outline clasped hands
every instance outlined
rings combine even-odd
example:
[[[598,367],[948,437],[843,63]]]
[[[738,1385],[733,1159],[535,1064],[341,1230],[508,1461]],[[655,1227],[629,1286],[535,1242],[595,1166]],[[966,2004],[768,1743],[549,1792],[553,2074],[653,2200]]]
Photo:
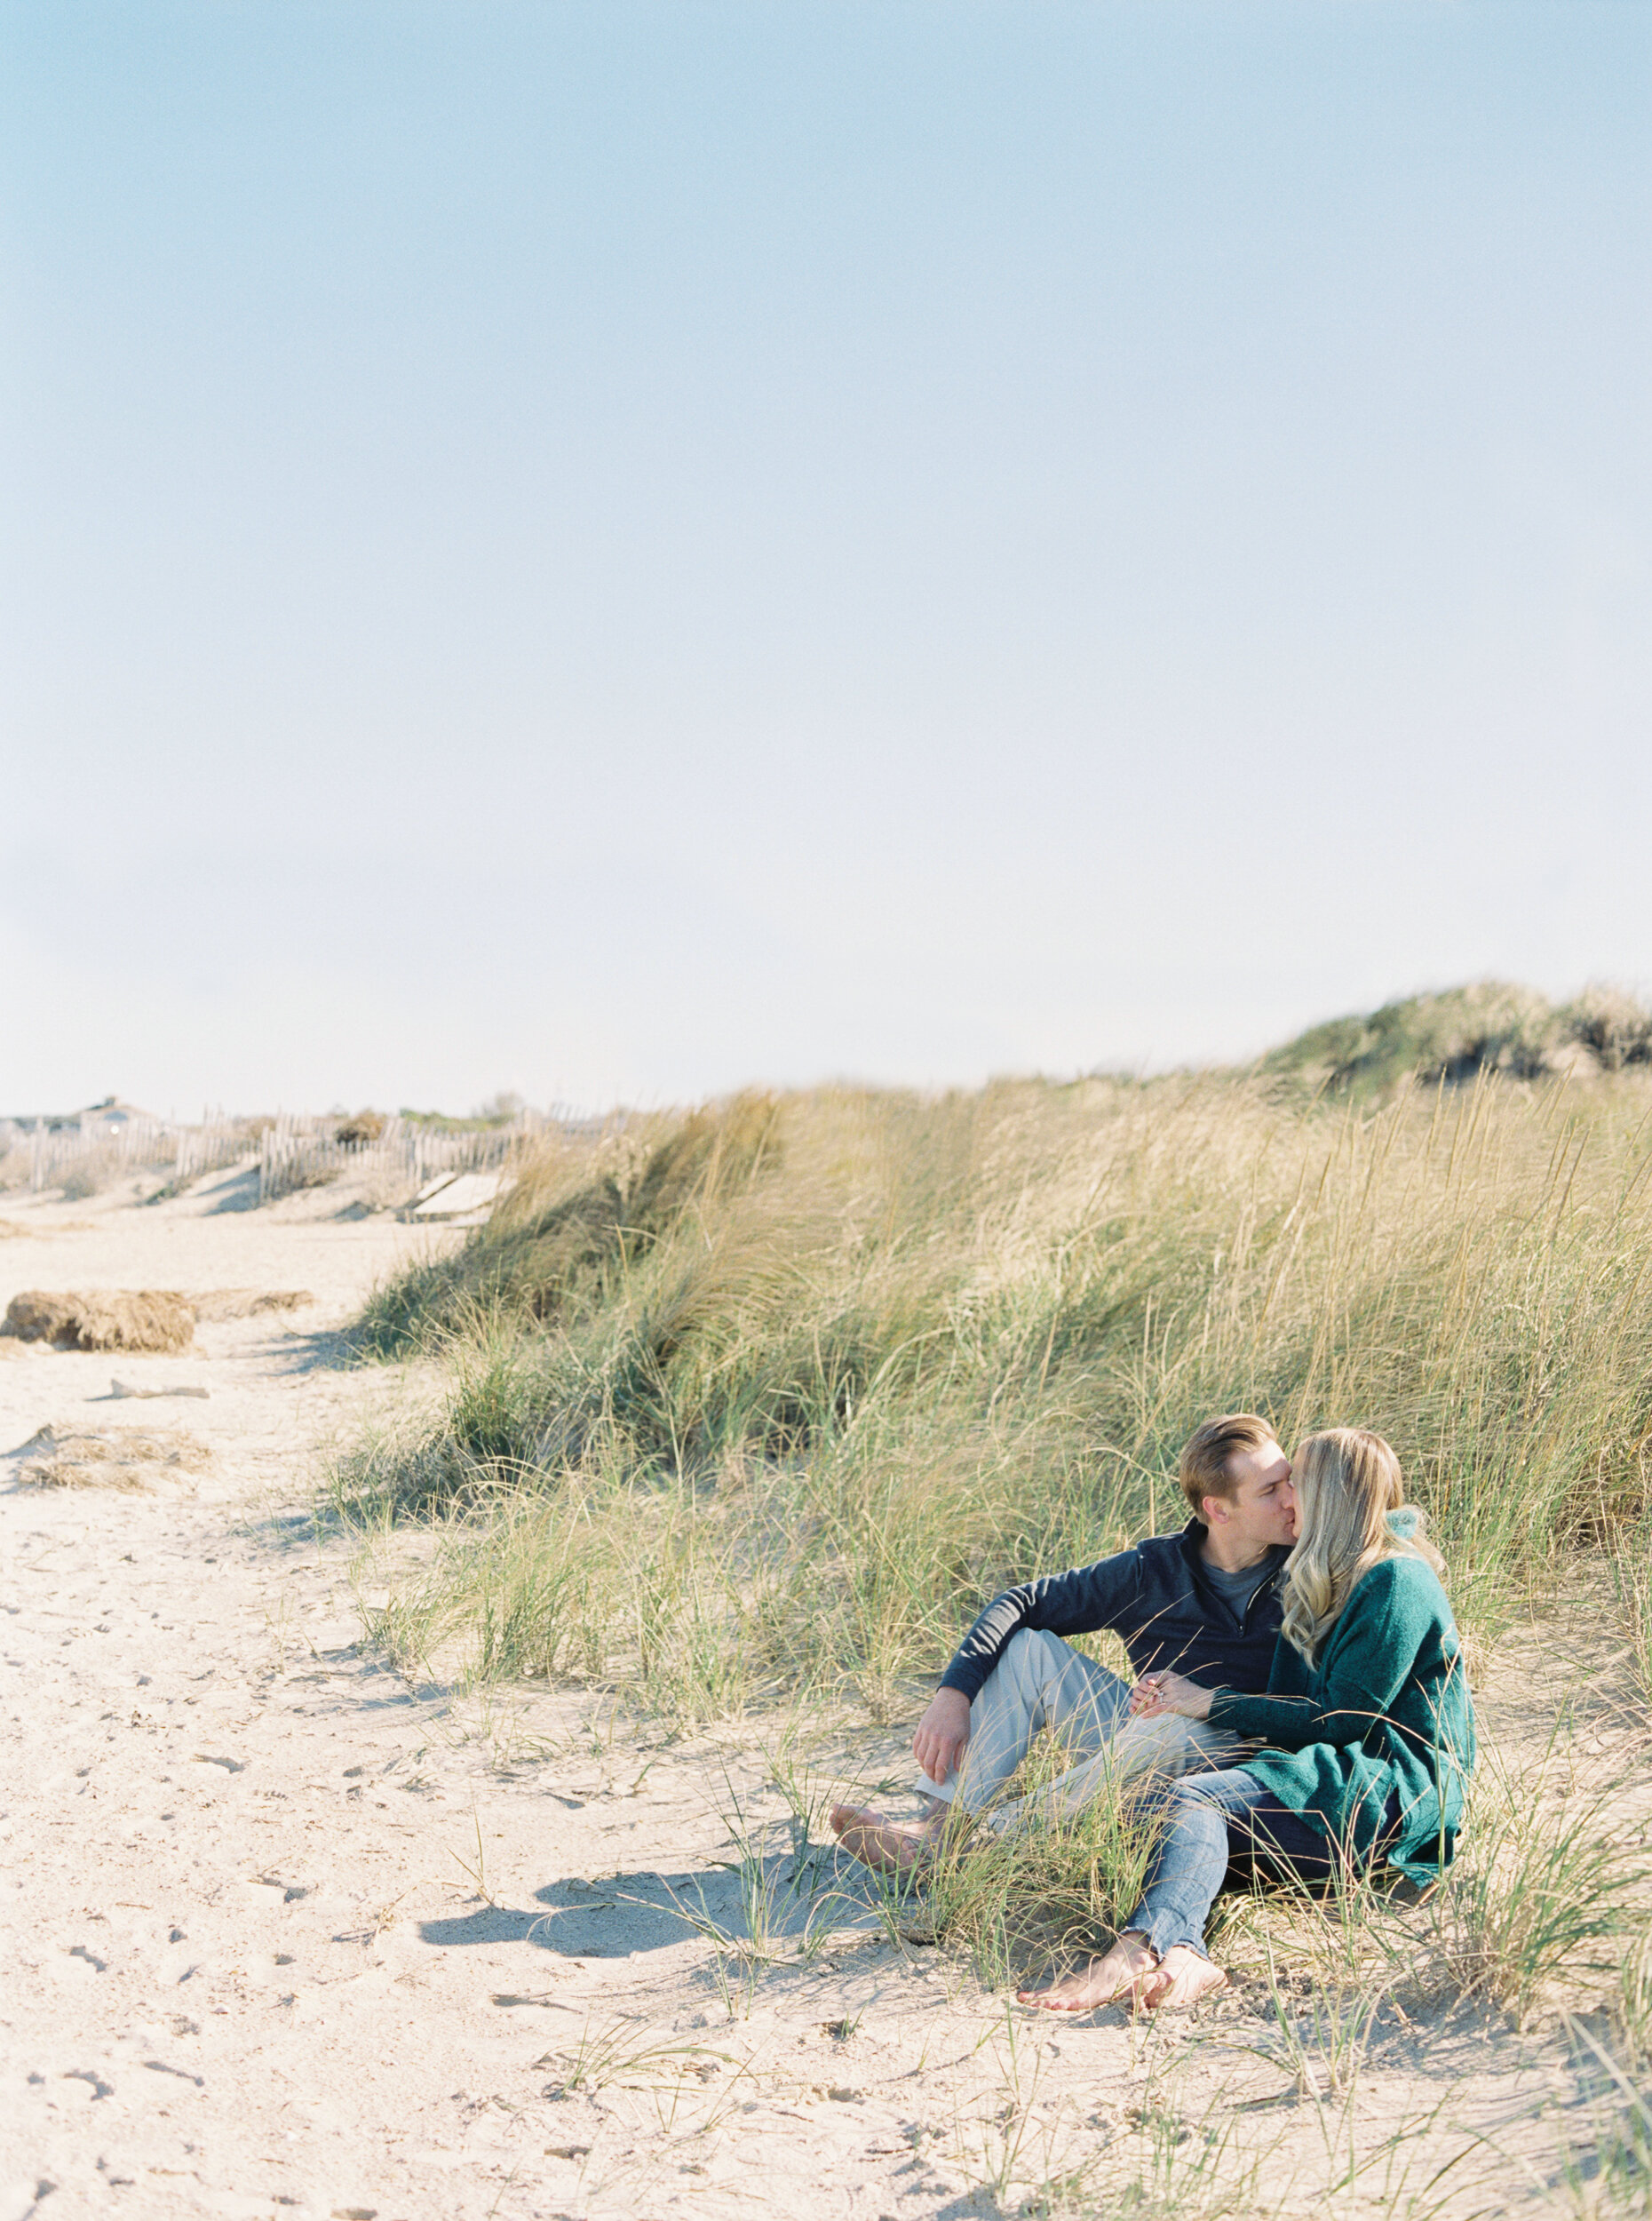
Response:
[[[1167,1669],[1144,1675],[1132,1687],[1129,1702],[1132,1717],[1147,1718],[1172,1714],[1200,1721],[1209,1716],[1214,1692],[1173,1671]]]

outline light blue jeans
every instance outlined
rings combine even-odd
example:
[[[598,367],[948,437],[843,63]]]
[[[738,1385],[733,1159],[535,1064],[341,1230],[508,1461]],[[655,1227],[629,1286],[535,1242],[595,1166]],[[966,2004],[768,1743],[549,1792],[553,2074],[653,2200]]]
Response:
[[[1243,1767],[1233,1767],[1170,1784],[1148,1800],[1159,1811],[1161,1827],[1139,1904],[1119,1929],[1143,1935],[1160,1958],[1177,1945],[1186,1945],[1206,1957],[1203,1934],[1234,1853],[1257,1860],[1307,1885],[1327,1880],[1345,1862],[1328,1837],[1299,1813],[1283,1809],[1260,1779]]]
[[[1133,1719],[1129,1711],[1130,1684],[1051,1634],[1024,1628],[1013,1637],[971,1706],[969,1745],[953,1779],[942,1784],[920,1775],[925,1794],[983,1817],[989,1827],[1011,1831],[1029,1819],[1052,1819],[1071,1815],[1103,1794],[1127,1787],[1138,1793],[1203,1769],[1233,1764],[1244,1747],[1232,1733],[1171,1714]],[[1022,1763],[1035,1735],[1046,1726],[1060,1736],[1075,1763],[1034,1798],[1001,1800],[1000,1793]]]

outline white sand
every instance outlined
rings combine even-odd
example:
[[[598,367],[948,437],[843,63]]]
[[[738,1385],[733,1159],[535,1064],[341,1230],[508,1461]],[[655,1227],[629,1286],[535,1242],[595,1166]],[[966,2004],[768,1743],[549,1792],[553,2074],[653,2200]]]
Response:
[[[808,1907],[780,1904],[795,1867],[759,1726],[664,1748],[586,1697],[552,1694],[481,1705],[408,1686],[366,1648],[345,1547],[319,1540],[306,1516],[322,1454],[370,1413],[432,1387],[389,1368],[336,1369],[329,1340],[376,1278],[429,1236],[377,1217],[340,1222],[336,1190],[265,1211],[0,1202],[0,1215],[39,1231],[0,1240],[0,1305],[21,1287],[310,1287],[314,1310],[203,1327],[183,1357],[95,1357],[23,1348],[0,1360],[0,1448],[57,1428],[181,1427],[210,1447],[210,1468],[137,1493],[0,1485],[5,1736],[4,1930],[8,1978],[0,2014],[0,2221],[28,2215],[495,2217],[623,2215],[944,2217],[1020,2213],[1051,2179],[1089,2167],[1094,2211],[1138,2182],[1144,2212],[1316,2211],[1350,2133],[1364,2170],[1330,2201],[1334,2212],[1550,2210],[1558,2130],[1531,2108],[1563,2102],[1575,2141],[1587,2131],[1556,2050],[1465,2013],[1419,2037],[1385,2019],[1353,2108],[1298,2104],[1281,2068],[1255,2055],[1270,2026],[1253,1998],[1137,2027],[1116,2011],[1076,2026],[1035,2020],[979,1988],[959,1961],[890,1938],[827,1855],[806,1859],[827,1946],[806,1959],[794,1945]],[[736,1793],[770,1828],[766,1873],[795,1942],[751,1978],[671,1909],[675,1899],[742,1932],[727,1816]],[[601,2049],[638,2057],[594,2090],[560,2095],[575,2058]],[[106,1401],[113,1378],[136,1387],[206,1386],[210,1400]],[[1242,2152],[1251,2188],[1237,2208],[1203,2187]],[[897,1739],[860,1754],[871,1771],[897,1768]]]

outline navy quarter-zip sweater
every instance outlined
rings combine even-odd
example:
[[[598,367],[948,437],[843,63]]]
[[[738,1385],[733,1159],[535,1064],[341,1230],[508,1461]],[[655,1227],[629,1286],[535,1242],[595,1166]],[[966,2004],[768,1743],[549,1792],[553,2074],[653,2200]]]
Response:
[[[1259,1573],[1260,1583],[1241,1619],[1205,1580],[1199,1554],[1207,1529],[1195,1518],[1179,1533],[1148,1537],[1132,1548],[1082,1568],[1019,1585],[995,1597],[971,1626],[940,1684],[960,1691],[973,1701],[1013,1636],[1026,1628],[1063,1636],[1107,1629],[1122,1637],[1136,1676],[1169,1668],[1204,1684],[1249,1694],[1267,1690],[1283,1612],[1278,1583],[1290,1547],[1275,1545]]]

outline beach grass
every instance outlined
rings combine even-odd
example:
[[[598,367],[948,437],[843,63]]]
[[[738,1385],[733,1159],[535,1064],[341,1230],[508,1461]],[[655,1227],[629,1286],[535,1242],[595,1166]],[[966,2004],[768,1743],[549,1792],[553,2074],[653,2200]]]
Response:
[[[1185,1516],[1174,1476],[1180,1441],[1215,1410],[1260,1410],[1287,1444],[1323,1423],[1363,1423],[1390,1438],[1448,1562],[1472,1657],[1515,1612],[1587,1563],[1644,1660],[1652,1405],[1652,1083],[1632,1071],[1579,1085],[1482,1074],[1470,1086],[1402,1086],[1386,1103],[1283,1098],[1266,1075],[1002,1086],[935,1099],[843,1090],[739,1100],[548,1150],[466,1245],[380,1289],[356,1330],[363,1356],[438,1355],[446,1385],[440,1409],[358,1447],[332,1473],[334,1503],[365,1525],[418,1521],[435,1544],[381,1615],[377,1632],[398,1656],[442,1661],[446,1677],[584,1676],[681,1724],[804,1690],[848,1697],[886,1717],[909,1676],[935,1671],[979,1604],[1008,1581],[1092,1557]]]

